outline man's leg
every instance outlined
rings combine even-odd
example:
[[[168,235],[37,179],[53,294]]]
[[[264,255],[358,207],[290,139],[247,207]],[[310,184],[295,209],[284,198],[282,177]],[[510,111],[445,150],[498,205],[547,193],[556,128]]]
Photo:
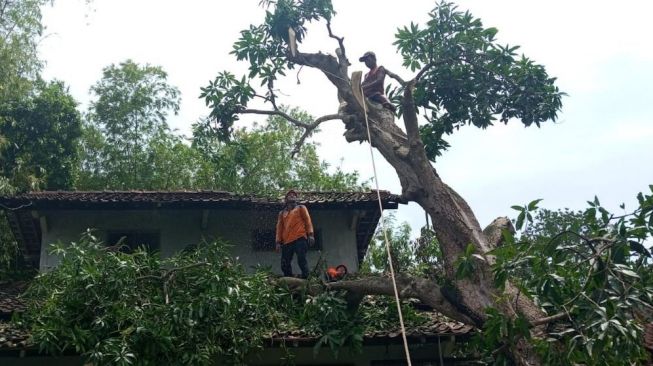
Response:
[[[287,244],[281,244],[281,269],[284,276],[288,277],[292,277],[292,270],[291,263],[293,255],[294,249],[294,243]]]
[[[301,238],[294,242],[295,250],[297,254],[297,258],[298,264],[302,272],[301,277],[305,279],[308,278],[309,272],[306,256],[308,248],[308,242],[306,238]]]

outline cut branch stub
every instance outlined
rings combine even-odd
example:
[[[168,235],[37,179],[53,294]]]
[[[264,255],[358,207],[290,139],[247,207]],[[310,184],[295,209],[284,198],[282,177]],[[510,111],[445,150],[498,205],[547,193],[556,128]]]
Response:
[[[362,92],[361,81],[362,83],[362,71],[357,71],[352,73],[351,80],[352,93],[353,93],[355,99],[358,103],[360,109],[364,109],[365,98]]]
[[[294,30],[290,27],[288,28],[289,38],[289,46],[291,53],[292,57],[296,57],[297,56],[297,52],[296,35]]]

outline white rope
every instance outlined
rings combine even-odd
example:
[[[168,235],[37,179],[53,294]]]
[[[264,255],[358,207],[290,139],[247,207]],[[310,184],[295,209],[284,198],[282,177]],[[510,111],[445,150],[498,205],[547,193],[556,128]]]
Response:
[[[380,192],[378,176],[375,163],[374,154],[371,142],[371,136],[364,94],[361,86],[361,95],[363,95],[363,106],[367,131],[368,140],[369,144],[372,164],[378,200],[379,205],[381,226],[384,236],[385,243],[389,264],[391,277],[399,318],[404,348],[408,366],[412,366],[405,328],[398,291],[395,278],[395,274],[393,266],[391,252],[383,215],[383,207]]]

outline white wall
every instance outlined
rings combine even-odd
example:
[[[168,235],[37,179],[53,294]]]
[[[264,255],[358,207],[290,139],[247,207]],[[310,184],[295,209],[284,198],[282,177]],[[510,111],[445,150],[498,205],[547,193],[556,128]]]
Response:
[[[280,273],[280,254],[270,251],[252,251],[252,233],[254,229],[267,229],[274,230],[278,211],[247,210],[237,209],[208,210],[205,229],[202,228],[202,220],[206,213],[199,209],[121,210],[108,210],[43,210],[38,213],[42,218],[42,242],[40,266],[43,271],[58,264],[58,258],[49,254],[49,244],[59,241],[66,243],[79,240],[80,234],[89,228],[97,229],[99,237],[105,239],[106,231],[139,231],[160,233],[160,251],[163,257],[170,256],[190,245],[198,243],[202,239],[222,238],[232,244],[231,251],[248,269],[258,265],[270,267],[275,273]],[[350,227],[354,210],[319,210],[309,208],[315,228],[322,231],[323,255],[329,265],[345,264],[351,273],[356,272],[358,267],[355,228]],[[310,270],[314,268],[320,255],[319,251],[309,251],[308,259]],[[295,260],[293,264],[293,273],[300,273]]]

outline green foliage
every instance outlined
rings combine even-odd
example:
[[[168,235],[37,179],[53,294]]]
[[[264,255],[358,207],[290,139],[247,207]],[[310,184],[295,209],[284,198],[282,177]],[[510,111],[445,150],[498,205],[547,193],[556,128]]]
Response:
[[[359,309],[360,319],[365,329],[369,332],[382,332],[395,329],[398,329],[399,321],[399,316],[397,310],[396,301],[393,297],[383,296],[376,296],[374,297],[368,296],[361,304]],[[409,301],[401,301],[401,310],[405,326],[409,328],[420,326],[427,322],[428,318],[418,311],[415,308]]]
[[[653,287],[650,242],[653,231],[653,194],[639,193],[638,206],[633,212],[622,215],[615,215],[602,206],[597,198],[588,202],[588,208],[582,212],[537,210],[538,199],[523,207],[515,206],[523,222],[531,222],[516,238],[504,232],[505,244],[494,251],[497,261],[493,268],[497,285],[502,286],[507,279],[519,287],[525,296],[530,296],[551,315],[564,314],[563,318],[548,325],[548,338],[536,344],[546,364],[627,365],[645,356],[641,341],[642,323],[653,320]]]
[[[523,230],[525,222],[527,224],[533,221],[533,217],[531,212],[538,208],[537,204],[543,200],[539,199],[532,201],[526,205],[522,206],[514,205],[510,207],[519,212],[518,216],[515,222],[515,226],[516,230]]]
[[[428,123],[422,126],[420,131],[430,159],[434,159],[449,145],[441,138],[445,134],[451,134],[464,125],[473,125],[480,128],[486,128],[498,120],[506,124],[512,118],[520,119],[525,126],[533,124],[538,126],[543,122],[556,119],[563,95],[555,85],[555,78],[549,77],[544,68],[524,56],[517,57],[518,47],[506,45],[502,47],[496,40],[497,28],[484,28],[480,19],[474,17],[468,12],[460,12],[454,4],[442,1],[437,4],[424,28],[414,24],[398,29],[394,43],[404,60],[404,66],[412,71],[425,70],[414,91],[416,106],[423,109]]]
[[[158,68],[138,66],[128,61],[118,69],[114,66],[107,68],[104,79],[93,89],[98,95],[98,101],[93,104],[90,123],[85,124],[81,149],[83,158],[77,183],[77,189],[144,189],[151,190],[204,189],[223,190],[238,193],[250,193],[275,195],[289,188],[304,190],[351,190],[360,188],[357,173],[346,173],[338,168],[331,173],[327,163],[318,158],[315,143],[307,142],[294,158],[290,158],[294,145],[301,138],[301,133],[280,117],[273,116],[263,125],[254,124],[250,129],[230,129],[222,135],[216,135],[211,118],[201,120],[193,125],[192,145],[168,129],[164,114],[156,106],[177,108],[176,102],[169,100],[175,93],[165,94],[165,73]],[[221,85],[235,85],[241,94],[237,99],[251,99],[251,91],[230,74],[219,76]],[[304,112],[283,109],[299,120],[306,121],[313,118]],[[119,97],[123,92],[140,96],[132,101],[121,101]],[[137,140],[135,127],[142,133]]]
[[[90,232],[86,232],[78,242],[53,245],[52,250],[61,260],[57,267],[36,277],[25,295],[28,308],[18,321],[31,329],[34,342],[44,351],[55,355],[69,351],[78,352],[96,365],[214,364],[216,359],[225,364],[242,364],[248,354],[261,348],[265,339],[278,331],[299,330],[305,335],[317,337],[316,351],[327,344],[336,357],[344,347],[356,352],[361,349],[365,331],[397,329],[398,316],[392,299],[383,297],[365,301],[359,309],[350,309],[342,293],[324,292],[315,296],[290,292],[274,283],[269,273],[263,272],[248,273],[229,256],[224,242],[204,243],[166,259],[160,259],[158,254],[140,250],[127,255],[114,247],[106,247]],[[402,309],[405,321],[410,326],[423,324],[426,320],[405,302]]]
[[[226,141],[231,137],[234,122],[238,120],[238,113],[245,109],[249,101],[255,97],[260,97],[277,108],[273,86],[279,76],[285,76],[288,69],[292,69],[294,65],[287,57],[288,28],[293,28],[298,44],[304,39],[306,34],[305,23],[323,19],[329,21],[335,13],[330,0],[262,0],[261,5],[267,8],[265,22],[257,26],[251,25],[248,29],[241,31],[241,37],[234,43],[232,53],[238,61],[245,60],[249,62],[249,75],[239,78],[228,72],[222,72],[206,87],[201,88],[200,98],[204,98],[207,106],[212,110],[209,117],[214,125],[213,130],[221,140]],[[267,90],[266,95],[257,95],[250,83],[260,80],[260,86],[266,86]]]
[[[487,319],[483,326],[482,332],[475,335],[471,343],[472,347],[482,352],[482,359],[486,364],[501,365],[510,365],[514,364],[512,358],[510,357],[509,350],[518,347],[519,342],[524,340],[531,341],[529,322],[524,317],[519,316],[513,320],[507,317],[494,308],[486,308]]]
[[[367,185],[359,183],[358,173],[345,173],[338,167],[333,173],[329,172],[329,164],[320,160],[316,150],[316,144],[308,141],[294,158],[289,157],[302,133],[284,119],[273,115],[264,125],[255,124],[251,129],[239,129],[233,132],[230,142],[225,142],[214,135],[208,119],[194,125],[193,140],[193,147],[211,167],[207,183],[209,187],[240,193],[276,194],[290,188],[309,191],[338,191],[359,190]],[[302,121],[311,120],[311,115],[296,109],[286,111],[293,117]]]
[[[8,142],[2,149],[1,167],[2,175],[9,178],[9,182],[20,190],[59,189],[70,189],[73,185],[75,172],[78,161],[77,144],[81,134],[81,117],[76,108],[77,104],[61,82],[53,82],[49,83],[39,82],[32,96],[19,102],[9,104],[0,109],[0,133]]]
[[[209,117],[215,121],[217,134],[221,141],[228,141],[233,130],[233,123],[238,120],[237,112],[243,109],[247,105],[248,101],[254,97],[254,90],[244,76],[239,81],[232,73],[224,72],[218,75],[207,87],[201,88],[202,92],[200,97],[205,99],[206,105],[212,109]],[[254,55],[250,57],[258,57]]]
[[[4,103],[15,102],[27,96],[33,88],[33,82],[37,80],[43,63],[38,57],[37,46],[44,27],[41,23],[41,8],[52,1],[49,0],[0,0],[0,109]]]
[[[89,124],[85,129],[86,137],[84,161],[81,167],[102,165],[102,169],[96,171],[102,174],[99,182],[89,182],[82,180],[82,185],[96,187],[104,184],[104,188],[121,189],[131,189],[143,187],[148,184],[150,178],[147,173],[151,168],[151,154],[147,150],[153,140],[164,139],[168,136],[167,116],[170,112],[177,113],[180,101],[178,89],[167,83],[167,74],[160,67],[149,65],[140,66],[129,59],[117,65],[113,64],[103,69],[103,77],[90,90],[97,98],[92,101],[88,116]]]
[[[167,364],[213,364],[216,354],[231,362],[240,363],[248,351],[260,347],[264,333],[276,324],[282,305],[288,296],[269,284],[266,273],[246,274],[242,267],[233,261],[221,243],[203,243],[195,251],[181,253],[164,260],[144,251],[127,254],[104,247],[91,233],[86,233],[78,243],[55,246],[53,250],[62,260],[56,269],[38,276],[26,294],[29,306],[25,320],[31,325],[34,341],[45,351],[56,354],[67,351],[79,352],[95,364],[142,365]]]
[[[363,328],[356,318],[356,313],[348,310],[348,305],[343,294],[325,292],[314,297],[307,298],[299,317],[299,326],[310,334],[320,336],[314,347],[315,355],[324,345],[328,345],[335,356],[338,357],[339,351],[346,346],[349,346],[351,351],[356,352],[360,352],[362,348],[363,336]]]
[[[456,271],[456,279],[462,279],[469,278],[473,276],[477,269],[476,260],[484,260],[482,256],[475,252],[475,248],[473,244],[469,243],[465,249],[464,253],[458,258],[454,264]]]
[[[40,72],[43,64],[38,55],[37,48],[43,29],[41,22],[41,8],[52,1],[46,0],[0,0],[0,194],[7,195],[13,194],[20,190],[44,188],[46,186],[59,187],[69,185],[68,164],[76,158],[74,153],[63,158],[63,164],[53,163],[54,157],[46,154],[65,150],[70,140],[58,141],[52,138],[52,133],[61,127],[65,133],[70,131],[65,124],[70,107],[75,105],[59,83],[44,84],[40,79]],[[0,280],[22,274],[19,267],[21,255],[16,242],[11,234],[4,212],[0,217]],[[58,114],[49,116],[47,111]],[[70,120],[70,125],[74,126],[74,121]]]
[[[389,214],[384,218],[395,272],[403,272],[418,276],[430,277],[435,279],[440,278],[443,272],[440,247],[433,231],[427,228],[422,228],[420,237],[411,240],[411,228],[407,222],[397,223],[394,214]],[[390,269],[384,235],[382,227],[379,225],[373,238],[369,245],[367,254],[361,267],[361,273],[388,273]]]

